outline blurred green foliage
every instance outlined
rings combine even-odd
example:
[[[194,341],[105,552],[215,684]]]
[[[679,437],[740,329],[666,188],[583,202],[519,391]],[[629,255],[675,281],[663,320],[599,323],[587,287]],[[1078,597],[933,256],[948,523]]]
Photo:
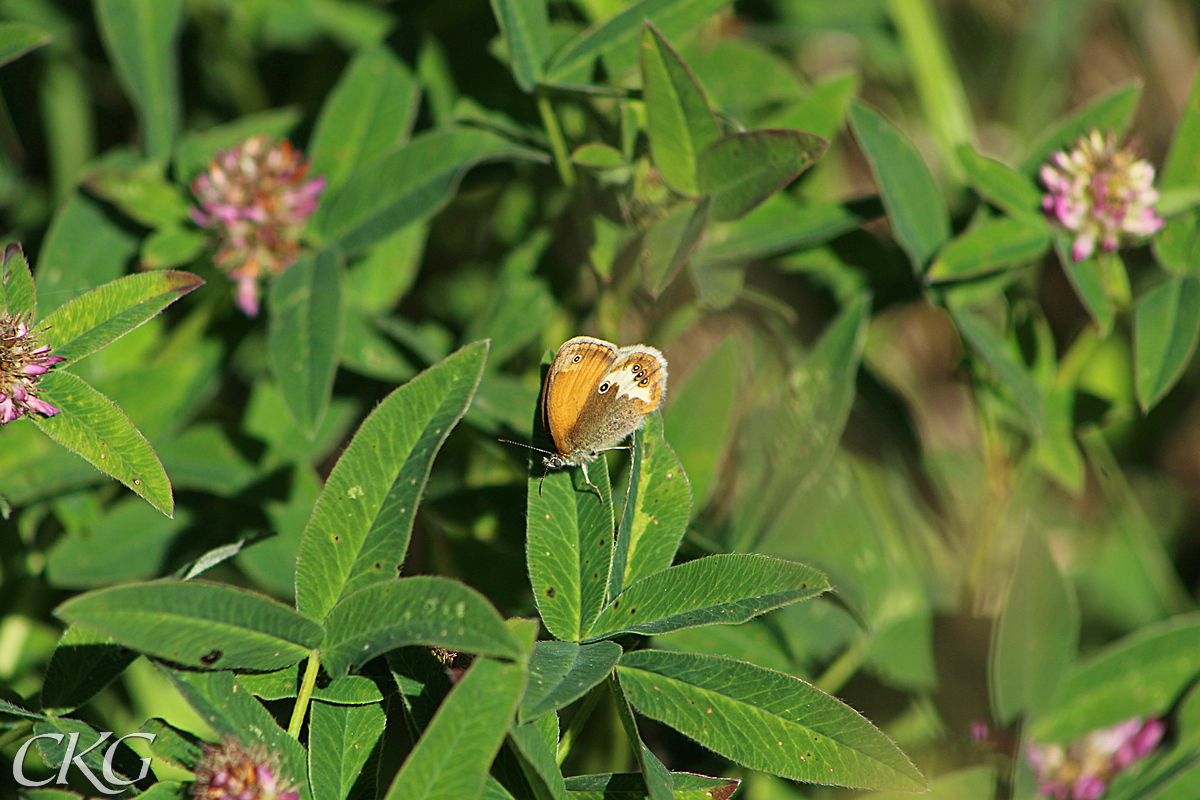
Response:
[[[186,736],[269,723],[289,764],[303,772],[304,755],[275,722],[286,725],[298,681],[293,665],[321,633],[307,628],[340,598],[384,591],[344,563],[345,575],[295,565],[331,469],[366,416],[376,408],[415,428],[365,474],[385,494],[397,474],[412,475],[411,502],[380,523],[386,577],[432,575],[447,598],[483,598],[508,619],[540,613],[565,648],[585,638],[602,605],[554,618],[525,569],[547,568],[525,552],[530,536],[563,534],[525,516],[537,501],[527,454],[498,437],[548,446],[535,423],[546,353],[577,333],[661,348],[671,367],[663,418],[652,422],[638,448],[662,436],[679,460],[608,456],[603,492],[620,516],[624,486],[680,464],[692,499],[670,498],[681,530],[678,562],[717,554],[767,554],[822,570],[834,591],[808,603],[789,605],[739,625],[648,629],[657,651],[624,662],[604,691],[566,697],[562,732],[523,715],[522,676],[487,658],[453,698],[505,724],[522,724],[482,783],[499,743],[462,742],[459,764],[478,764],[470,794],[598,797],[603,787],[572,776],[642,770],[650,788],[636,782],[621,797],[673,791],[656,769],[741,779],[746,800],[847,796],[805,771],[774,768],[752,749],[711,752],[679,711],[686,701],[653,712],[646,669],[686,657],[728,682],[772,693],[802,691],[778,670],[840,697],[884,731],[928,778],[937,797],[1035,797],[1030,742],[1068,742],[1133,716],[1167,720],[1167,740],[1133,770],[1114,776],[1105,798],[1193,798],[1200,783],[1200,719],[1195,712],[1200,389],[1193,357],[1200,336],[1200,14],[1185,0],[1144,3],[864,0],[0,0],[0,231],[33,265],[39,320],[60,320],[55,347],[75,345],[84,327],[64,306],[90,296],[88,325],[111,324],[105,345],[59,378],[58,397],[87,392],[112,399],[157,462],[119,475],[78,432],[72,448],[132,488],[138,474],[170,478],[138,492],[170,519],[23,419],[0,429],[0,775],[35,724],[131,732],[146,723],[170,742],[154,752],[159,777],[188,781]],[[206,231],[194,224],[192,183],[218,153],[258,133],[289,140],[326,182],[297,260],[263,289],[263,313],[248,319]],[[453,740],[448,721],[433,724],[429,694],[448,689],[440,666],[403,648],[374,661],[369,676],[420,726],[409,731],[370,685],[317,685],[307,742],[350,742],[367,751],[311,772],[316,798],[381,797],[422,728]],[[279,648],[288,677],[150,668],[112,643],[133,635],[140,650],[175,663],[205,665],[203,649],[171,650],[152,627],[89,628],[126,583],[206,571],[204,576],[256,592],[221,625],[242,615],[277,615],[293,638],[246,643],[248,664]],[[1149,242],[1072,258],[1072,239],[1042,213],[1039,167],[1091,130],[1111,131],[1160,168],[1163,229]],[[96,289],[145,270],[167,283],[193,272],[207,282],[159,314],[132,295],[98,312]],[[488,617],[489,631],[466,650],[539,663],[532,630]],[[597,643],[579,645],[592,687],[617,658]],[[727,792],[734,784],[675,778],[675,797]],[[719,673],[711,656],[743,658],[759,671]],[[433,744],[414,751],[404,778],[429,770]],[[402,411],[381,402],[400,383],[413,388]],[[334,664],[342,673],[361,667],[342,640]],[[569,473],[551,476],[548,497],[570,496]],[[664,724],[638,732],[626,702]],[[368,608],[404,608],[403,598],[357,597]],[[92,664],[77,684],[63,677],[63,664]]]

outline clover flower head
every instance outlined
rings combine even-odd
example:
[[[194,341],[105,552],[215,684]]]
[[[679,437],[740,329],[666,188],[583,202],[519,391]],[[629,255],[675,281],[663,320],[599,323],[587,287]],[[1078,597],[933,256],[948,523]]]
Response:
[[[237,305],[250,317],[258,314],[260,282],[270,276],[279,274],[298,257],[303,226],[317,208],[319,197],[326,184],[325,177],[307,178],[309,166],[301,153],[285,140],[277,143],[265,134],[260,134],[218,154],[192,183],[192,190],[201,205],[190,214],[197,224],[213,231],[216,247],[214,262],[237,283]]]
[[[1157,719],[1132,718],[1109,727],[1094,731],[1067,745],[1030,743],[1027,750],[1029,761],[1035,772],[1039,796],[1063,800],[1098,800],[1116,775],[1150,753],[1162,738],[1164,731],[1163,723]]]
[[[50,347],[41,343],[38,333],[30,330],[25,318],[12,316],[0,312],[0,425],[4,425],[30,412],[38,413],[48,417],[58,414],[61,410],[36,396],[39,391],[36,385],[41,376],[64,359],[50,354]]]
[[[1049,217],[1074,235],[1071,256],[1074,261],[1084,260],[1093,253],[1097,244],[1106,251],[1115,251],[1124,238],[1151,236],[1165,224],[1155,211],[1158,193],[1153,187],[1155,172],[1149,161],[1136,158],[1132,146],[1118,147],[1114,133],[1103,135],[1094,130],[1088,135],[1080,138],[1073,149],[1054,153],[1040,171],[1040,180],[1049,192],[1043,197],[1042,208]]]
[[[195,772],[196,778],[191,790],[192,796],[198,800],[298,800],[299,793],[288,778],[282,774],[277,759],[268,756],[259,748],[247,747],[231,737],[223,737],[219,745],[206,745],[204,755]]]

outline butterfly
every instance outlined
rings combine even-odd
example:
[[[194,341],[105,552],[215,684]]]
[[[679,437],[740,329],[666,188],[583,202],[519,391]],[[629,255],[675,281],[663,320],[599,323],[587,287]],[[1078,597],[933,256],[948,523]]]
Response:
[[[582,468],[585,482],[599,493],[587,474],[587,465],[606,450],[623,449],[620,443],[644,424],[646,416],[661,406],[666,393],[667,363],[660,350],[643,344],[622,347],[595,337],[577,336],[564,343],[557,351],[549,367],[541,399],[541,410],[544,427],[554,442],[555,452],[545,451],[543,462],[547,471],[572,466]]]

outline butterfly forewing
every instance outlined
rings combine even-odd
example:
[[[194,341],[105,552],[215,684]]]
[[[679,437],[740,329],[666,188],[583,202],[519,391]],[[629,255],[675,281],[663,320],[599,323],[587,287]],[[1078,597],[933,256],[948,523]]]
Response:
[[[585,407],[603,378],[611,369],[617,353],[616,345],[591,337],[575,337],[560,347],[549,369],[542,404],[544,423],[560,454],[566,455],[576,451],[574,434]]]

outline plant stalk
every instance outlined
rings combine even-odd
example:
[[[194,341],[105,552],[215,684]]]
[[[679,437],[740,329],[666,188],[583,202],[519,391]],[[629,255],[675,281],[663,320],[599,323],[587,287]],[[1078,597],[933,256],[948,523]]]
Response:
[[[309,655],[306,668],[289,723],[288,732],[293,738],[298,739],[319,671],[320,663],[319,651],[315,650]]]

